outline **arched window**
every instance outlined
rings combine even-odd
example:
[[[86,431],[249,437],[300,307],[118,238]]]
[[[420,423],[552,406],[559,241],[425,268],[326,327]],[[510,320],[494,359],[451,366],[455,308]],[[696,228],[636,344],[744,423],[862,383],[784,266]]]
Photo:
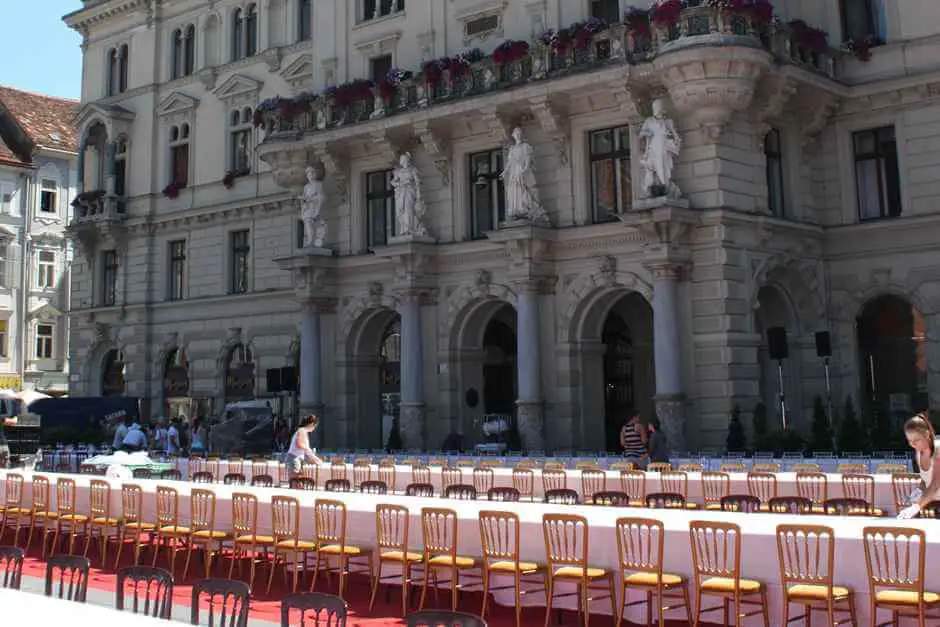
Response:
[[[175,79],[191,75],[194,70],[194,51],[195,27],[192,25],[188,25],[173,31],[172,39],[171,78]]]
[[[184,44],[183,48],[184,54],[184,72],[187,76],[193,74],[195,66],[195,43],[196,31],[194,25],[188,25],[184,31]]]
[[[127,166],[128,148],[126,136],[122,136],[116,141],[115,154],[115,195],[119,197],[126,197]]]
[[[241,176],[249,174],[252,168],[253,134],[253,113],[251,107],[245,107],[231,112],[230,117],[229,167],[228,171],[234,176]]]
[[[299,0],[298,15],[298,41],[305,41],[312,38],[312,0]]]
[[[249,4],[247,11],[246,22],[245,26],[246,32],[246,56],[253,56],[257,53],[258,41],[258,13],[256,4]]]
[[[167,355],[164,364],[164,384],[163,386],[165,398],[184,397],[188,396],[190,387],[188,358],[185,349],[181,348],[174,348]]]
[[[101,392],[102,396],[120,396],[124,394],[125,390],[125,363],[123,353],[116,349],[111,349],[106,354],[103,360],[101,382]]]
[[[397,416],[400,399],[401,365],[401,342],[400,319],[397,319],[388,326],[385,332],[380,346],[379,359],[380,391],[383,411],[386,415]]]
[[[245,30],[244,15],[242,9],[236,9],[233,14],[232,19],[233,24],[232,35],[232,61],[239,60],[245,56]]]
[[[129,51],[127,43],[120,46],[118,53],[119,59],[119,92],[122,93],[126,91],[128,86]]]
[[[245,343],[238,343],[231,348],[226,361],[225,374],[225,395],[226,401],[241,400],[253,398],[255,386],[255,366],[251,349]]]
[[[184,57],[183,46],[183,35],[181,29],[177,29],[172,32],[171,53],[171,79],[177,79],[184,75],[183,70],[183,61]]]
[[[115,48],[111,48],[108,53],[108,66],[107,95],[110,96],[116,95],[119,91],[119,85],[120,81],[119,76],[119,69],[118,50]]]

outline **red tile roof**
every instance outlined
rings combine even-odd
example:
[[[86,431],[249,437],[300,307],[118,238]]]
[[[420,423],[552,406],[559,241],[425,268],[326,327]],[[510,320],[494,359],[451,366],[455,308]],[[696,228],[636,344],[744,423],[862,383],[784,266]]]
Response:
[[[78,141],[77,130],[74,123],[79,107],[79,101],[36,94],[0,85],[0,107],[6,108],[37,149],[48,149],[69,152],[77,152]]]
[[[25,161],[7,145],[0,135],[0,164],[18,166],[28,166],[28,162]]]

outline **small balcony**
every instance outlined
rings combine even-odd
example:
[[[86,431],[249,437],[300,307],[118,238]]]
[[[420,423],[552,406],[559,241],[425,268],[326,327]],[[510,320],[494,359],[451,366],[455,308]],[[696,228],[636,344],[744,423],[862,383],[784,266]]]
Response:
[[[91,225],[104,225],[119,224],[124,221],[126,205],[123,198],[112,195],[108,195],[106,191],[100,189],[81,193],[72,201],[73,213],[69,228]]]

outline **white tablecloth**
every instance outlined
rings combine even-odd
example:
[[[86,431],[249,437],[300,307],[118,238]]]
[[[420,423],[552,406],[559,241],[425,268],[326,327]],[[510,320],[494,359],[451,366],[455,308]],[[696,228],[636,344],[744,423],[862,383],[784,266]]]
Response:
[[[73,624],[100,627],[156,627],[160,625],[166,626],[168,622],[127,612],[120,612],[112,608],[92,604],[71,602],[56,598],[49,598],[32,593],[9,590],[0,588],[0,603],[4,616],[8,617],[7,624],[14,625],[23,624],[58,625],[64,626]]]
[[[402,504],[411,511],[410,544],[417,550],[422,546],[420,514],[421,507],[450,507],[459,513],[459,553],[476,557],[481,554],[478,515],[482,509],[510,510],[518,513],[522,526],[520,553],[522,560],[544,561],[545,553],[541,522],[543,513],[563,511],[587,516],[590,526],[590,561],[593,565],[616,569],[618,563],[615,529],[615,519],[624,516],[652,517],[663,521],[666,531],[664,563],[667,571],[691,575],[688,524],[690,520],[734,521],[744,529],[742,568],[744,576],[764,580],[770,587],[771,625],[780,620],[780,592],[775,533],[776,525],[783,523],[828,525],[834,528],[838,543],[835,582],[855,588],[858,599],[856,605],[860,625],[868,624],[868,591],[867,574],[861,542],[862,528],[869,525],[910,526],[923,529],[928,534],[927,564],[936,563],[940,549],[940,526],[932,520],[896,521],[892,519],[731,513],[704,511],[654,510],[589,506],[561,506],[538,503],[512,503],[479,501],[447,501],[437,498],[406,497],[401,495],[376,496],[367,494],[290,491],[280,488],[257,488],[215,484],[211,486],[217,496],[217,526],[227,530],[231,522],[230,498],[233,492],[251,492],[259,498],[259,531],[266,534],[270,528],[270,497],[275,494],[289,494],[298,498],[302,507],[301,536],[310,539],[314,534],[313,504],[319,498],[342,500],[348,507],[347,537],[350,544],[375,546],[375,506],[379,503]],[[180,492],[180,516],[185,522],[189,516],[188,494],[194,483],[153,480],[134,480],[145,491],[144,514],[149,521],[154,517],[156,485],[171,485]],[[93,477],[72,475],[78,485],[77,504],[80,512],[88,507],[88,485]],[[927,568],[927,590],[940,591],[940,570]],[[120,481],[112,480],[112,516],[120,512]],[[539,593],[524,596],[525,604],[544,605],[544,599]],[[496,596],[497,603],[513,604],[511,590]],[[598,601],[591,609],[596,612],[609,612],[608,601]],[[25,473],[24,498],[29,498],[31,473]],[[645,614],[640,611],[632,620],[643,622]],[[54,485],[56,473],[45,473]],[[671,618],[682,618],[677,612]],[[1,478],[9,471],[0,471]]]

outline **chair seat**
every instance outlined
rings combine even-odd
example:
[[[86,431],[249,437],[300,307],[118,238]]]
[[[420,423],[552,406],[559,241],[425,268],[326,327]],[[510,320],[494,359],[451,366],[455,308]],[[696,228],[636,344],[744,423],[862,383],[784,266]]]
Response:
[[[33,517],[37,519],[49,519],[53,520],[58,518],[58,513],[53,511],[33,511]]]
[[[657,573],[649,572],[636,572],[625,577],[623,582],[627,585],[646,586],[659,586],[659,578]],[[662,586],[667,587],[676,586],[681,584],[686,580],[681,576],[669,573],[662,573]]]
[[[789,599],[810,600],[828,600],[829,596],[829,590],[827,586],[811,584],[796,584],[788,587],[786,592]],[[850,592],[846,587],[834,586],[832,589],[832,598],[837,599],[843,599],[849,596]]]
[[[63,522],[82,523],[86,523],[89,519],[88,515],[73,513],[71,514],[64,514],[58,517],[59,520]]]
[[[531,573],[536,572],[541,568],[537,563],[524,561],[516,562],[508,560],[498,561],[489,564],[489,569],[493,571],[513,573],[517,572],[524,573]]]
[[[11,507],[4,511],[7,515],[26,515],[31,514],[31,510],[29,508],[17,507]]]
[[[918,602],[916,591],[904,590],[885,589],[875,593],[875,602],[894,605],[907,605],[916,606]],[[922,597],[923,603],[930,605],[940,603],[940,594],[925,591]]]
[[[120,518],[108,517],[97,517],[91,519],[91,524],[101,526],[105,526],[114,527],[119,526],[122,522]]]
[[[706,504],[705,509],[709,511],[720,511],[721,509],[721,504],[719,503],[710,503]]]
[[[696,510],[700,508],[700,504],[693,502],[686,502],[686,509],[691,510]]]
[[[458,568],[472,568],[475,564],[475,559],[461,556],[457,556],[453,559],[451,555],[438,555],[428,559],[428,564],[432,566],[451,567],[455,566]]]
[[[325,545],[319,548],[320,553],[336,555],[343,554],[353,556],[363,555],[369,553],[369,549],[353,545],[329,544],[331,545]]]
[[[380,553],[380,559],[385,560],[402,562],[406,560],[410,562],[419,562],[423,560],[422,554],[413,552],[405,552],[393,550],[391,551],[387,551]]]
[[[584,575],[585,571],[581,567],[575,566],[566,566],[555,569],[552,577],[560,578],[581,579]],[[607,576],[608,571],[601,568],[595,568],[589,567],[586,571],[586,575],[588,579],[595,579]]]
[[[277,549],[298,551],[314,551],[316,548],[316,544],[312,542],[300,540],[289,539],[278,542],[274,545]]]
[[[252,534],[248,534],[246,535],[241,535],[236,537],[234,541],[238,544],[251,544],[272,545],[274,544],[274,540],[273,536]]]
[[[192,532],[191,536],[195,539],[217,541],[226,540],[231,538],[232,534],[228,532],[216,530],[199,530]]]
[[[711,577],[702,581],[700,586],[703,591],[725,593],[732,593],[734,590],[734,579],[725,577]],[[760,591],[762,587],[762,583],[756,580],[744,579],[743,578],[738,580],[740,592],[747,593],[754,593]]]
[[[191,535],[192,531],[190,527],[182,526],[169,526],[159,527],[159,533],[163,535],[174,536],[180,536]]]
[[[125,522],[124,527],[130,529],[134,529],[142,531],[150,531],[156,529],[156,524],[146,522],[138,521]]]

